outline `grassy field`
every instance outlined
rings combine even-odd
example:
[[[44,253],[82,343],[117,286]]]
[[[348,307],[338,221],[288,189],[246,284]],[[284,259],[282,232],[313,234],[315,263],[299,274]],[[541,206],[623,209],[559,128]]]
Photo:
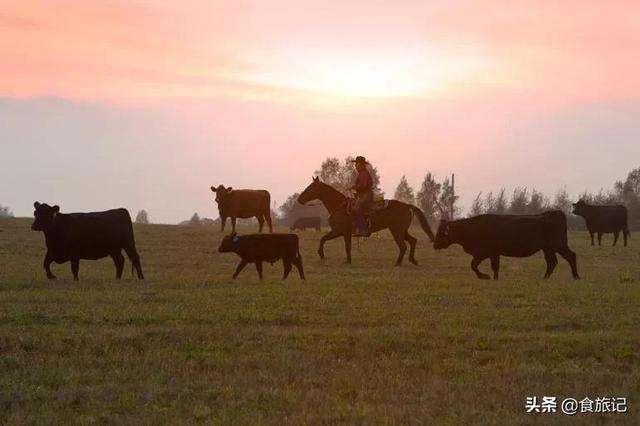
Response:
[[[640,411],[640,245],[633,235],[629,248],[609,246],[589,247],[587,233],[571,233],[570,244],[577,253],[582,280],[573,282],[567,263],[562,258],[551,280],[542,281],[545,266],[542,254],[523,260],[503,258],[500,281],[479,281],[469,268],[470,258],[457,246],[436,253],[420,230],[413,231],[419,238],[417,258],[421,266],[392,267],[398,251],[387,233],[354,246],[354,265],[345,265],[342,240],[327,243],[327,259],[321,263],[315,252],[320,235],[314,231],[300,232],[307,281],[301,282],[294,270],[287,281],[281,282],[282,264],[265,265],[265,280],[260,282],[251,264],[234,282],[230,278],[238,258],[216,253],[221,234],[211,227],[136,226],[136,236],[147,280],[142,283],[130,277],[128,261],[126,279],[117,283],[111,259],[80,262],[80,283],[73,282],[69,264],[52,266],[59,280],[49,283],[41,266],[44,250],[43,234],[30,231],[30,219],[0,220],[0,423],[150,423],[167,422],[242,423],[424,423],[431,424],[510,423],[637,422]],[[628,414],[603,415],[524,414],[525,396],[575,397],[626,396],[630,405]],[[490,272],[488,260],[480,268]]]

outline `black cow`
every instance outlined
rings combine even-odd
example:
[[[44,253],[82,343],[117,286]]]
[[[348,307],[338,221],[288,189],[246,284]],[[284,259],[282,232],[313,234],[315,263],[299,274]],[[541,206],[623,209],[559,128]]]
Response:
[[[219,247],[219,252],[223,253],[232,252],[240,256],[241,260],[237,267],[233,277],[235,279],[244,267],[249,263],[255,263],[260,279],[262,279],[262,262],[268,262],[272,264],[278,260],[283,259],[284,271],[283,280],[287,278],[294,264],[297,268],[301,279],[305,279],[304,274],[301,255],[300,256],[298,238],[296,234],[254,234],[239,236],[233,233],[224,237]]]
[[[586,222],[586,227],[590,234],[591,241],[591,245],[594,246],[594,233],[597,233],[598,239],[598,244],[601,245],[602,233],[614,233],[614,238],[613,246],[615,246],[618,240],[620,232],[623,232],[624,246],[627,247],[627,240],[630,235],[628,227],[628,212],[626,207],[622,205],[599,206],[587,204],[584,200],[580,200],[573,204],[573,213],[584,218]]]
[[[296,230],[304,230],[310,228],[314,229],[317,231],[321,230],[321,217],[301,217],[296,219],[293,224],[290,228],[291,231]]]
[[[474,256],[470,266],[479,279],[489,279],[489,275],[483,273],[478,270],[480,263],[487,258],[491,259],[491,263],[494,279],[498,279],[500,256],[519,257],[528,257],[541,250],[544,252],[547,267],[545,278],[549,277],[557,265],[556,253],[560,254],[570,265],[574,279],[579,279],[575,253],[568,248],[566,217],[563,212],[555,210],[536,215],[503,215],[487,214],[454,221],[441,221],[434,244],[434,249],[444,249],[455,243],[460,244],[466,252]]]
[[[50,269],[50,265],[53,261],[59,264],[71,261],[71,267],[75,280],[78,280],[79,263],[80,259],[96,260],[104,257],[111,256],[116,267],[116,278],[121,280],[124,264],[124,258],[120,251],[125,251],[137,273],[139,279],[144,279],[139,255],[136,249],[131,218],[128,211],[123,208],[99,212],[62,214],[59,207],[34,202],[35,220],[32,226],[33,230],[44,232],[47,249],[44,261],[44,268],[49,279],[56,279]]]

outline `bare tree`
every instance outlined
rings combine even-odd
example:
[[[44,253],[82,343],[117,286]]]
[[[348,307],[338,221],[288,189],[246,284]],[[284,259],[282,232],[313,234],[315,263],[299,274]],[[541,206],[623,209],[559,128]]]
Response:
[[[470,217],[480,215],[484,213],[484,203],[482,199],[482,192],[479,192],[473,201],[470,209],[469,214]]]

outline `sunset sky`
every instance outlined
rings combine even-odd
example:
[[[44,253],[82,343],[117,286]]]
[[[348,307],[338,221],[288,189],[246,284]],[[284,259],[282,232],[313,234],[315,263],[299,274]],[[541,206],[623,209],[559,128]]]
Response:
[[[404,173],[415,188],[428,170],[440,177],[455,172],[463,206],[468,207],[475,193],[519,186],[535,187],[550,195],[563,186],[573,195],[609,187],[640,162],[640,1],[533,0],[529,1],[250,1],[0,0],[0,138],[2,142],[0,202],[21,216],[31,215],[33,200],[60,204],[63,211],[82,211],[124,206],[133,212],[146,208],[154,222],[176,223],[197,211],[201,216],[217,217],[209,186],[222,183],[238,188],[266,188],[280,205],[290,193],[302,190],[326,156],[365,155],[380,170],[384,190],[390,195]]]

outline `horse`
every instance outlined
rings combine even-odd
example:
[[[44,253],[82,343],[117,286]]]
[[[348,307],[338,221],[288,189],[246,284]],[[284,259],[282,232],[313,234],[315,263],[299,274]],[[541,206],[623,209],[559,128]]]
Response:
[[[370,216],[370,231],[374,233],[385,229],[389,229],[399,249],[399,255],[396,262],[396,267],[401,265],[407,249],[406,242],[410,244],[409,261],[416,265],[415,254],[417,239],[408,233],[408,229],[412,221],[413,214],[417,216],[422,228],[432,242],[434,241],[434,235],[423,212],[415,206],[396,200],[390,200],[385,208],[373,211]],[[303,205],[313,200],[320,200],[330,215],[328,220],[331,230],[321,238],[317,254],[324,260],[324,242],[343,236],[345,245],[347,263],[351,264],[352,218],[347,211],[347,197],[339,191],[327,184],[320,181],[319,177],[314,177],[311,184],[299,195],[298,202]]]

